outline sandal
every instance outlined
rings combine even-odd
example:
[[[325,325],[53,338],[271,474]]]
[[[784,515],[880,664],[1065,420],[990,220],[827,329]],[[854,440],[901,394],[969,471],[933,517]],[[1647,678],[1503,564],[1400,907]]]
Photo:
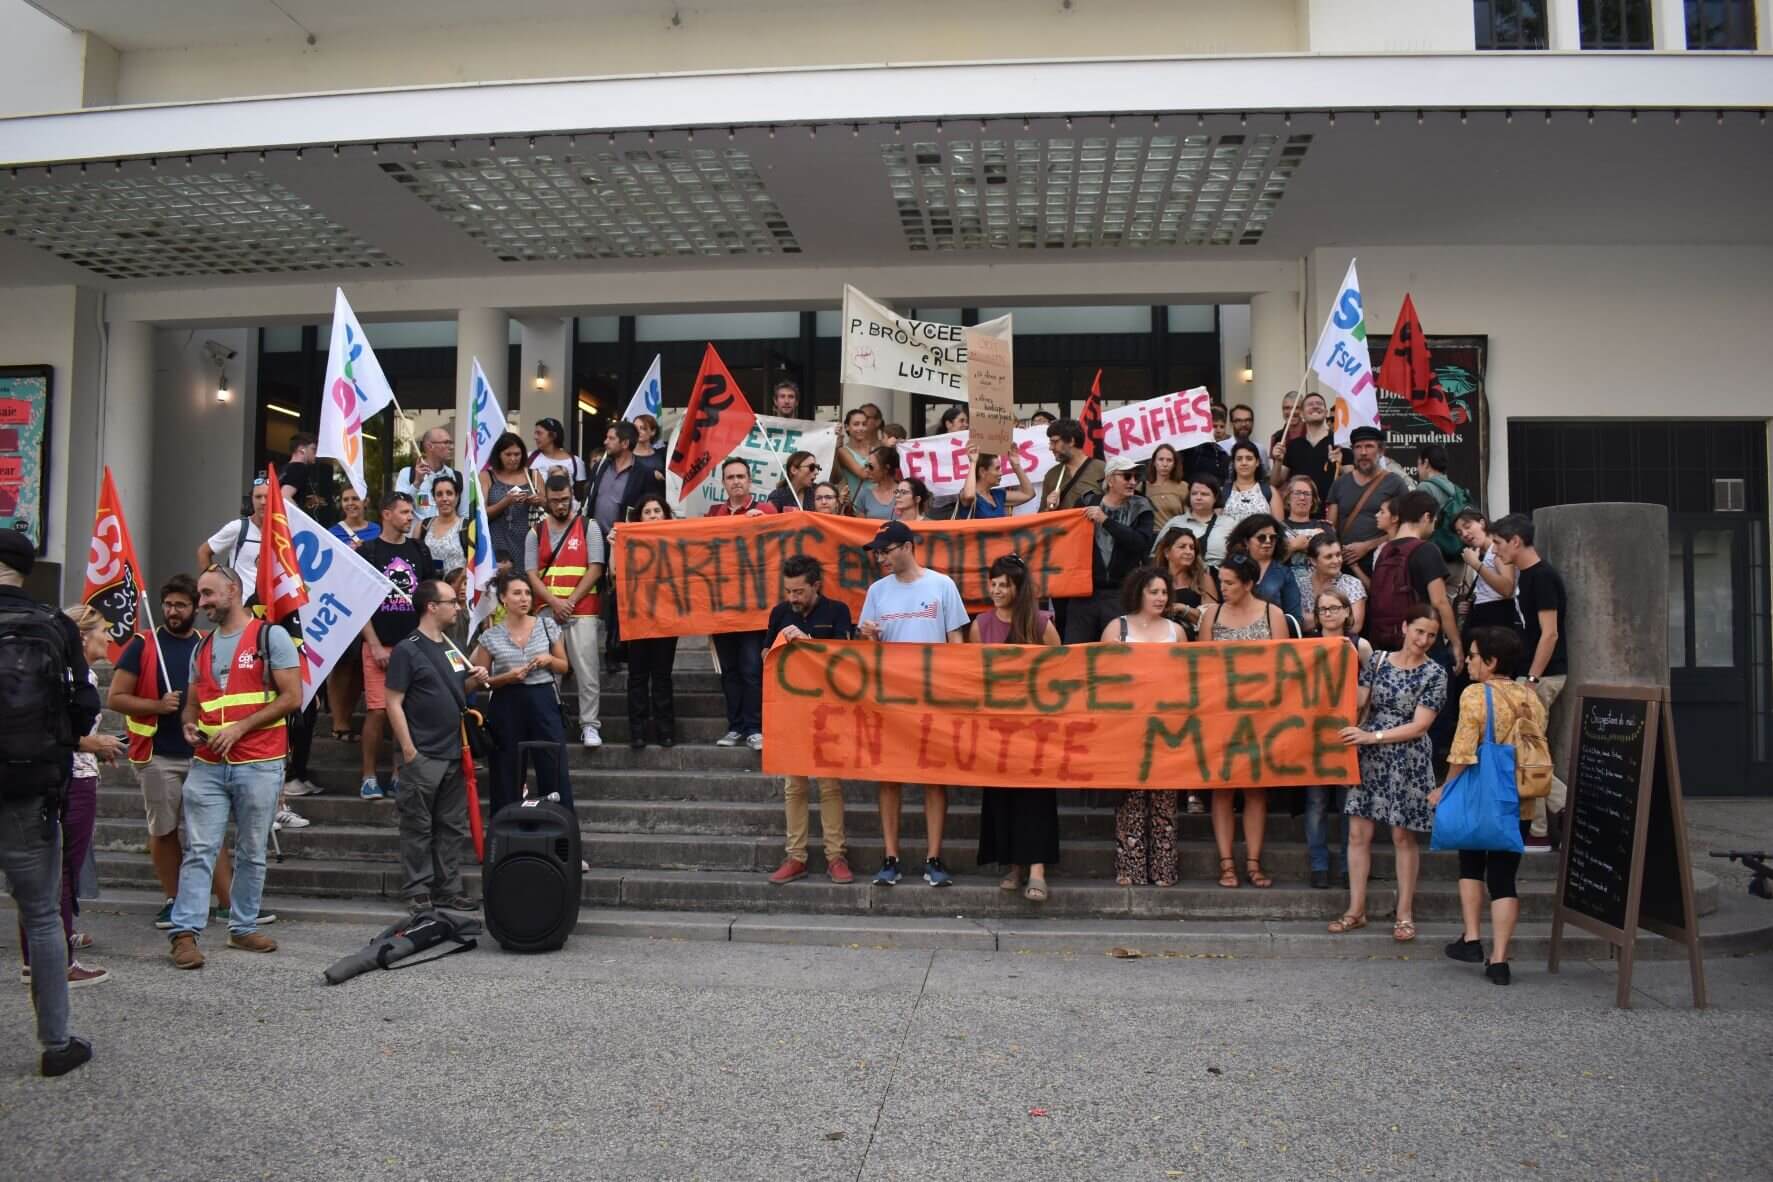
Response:
[[[333,740],[339,742],[348,742],[355,741],[357,737],[356,731],[333,729],[331,733]]]
[[[1235,870],[1235,858],[1220,858],[1221,873],[1218,882],[1222,888],[1235,889],[1241,885]]]
[[[1015,892],[1022,886],[1020,870],[1013,870],[999,882],[999,889],[1006,892]]]
[[[1273,887],[1273,880],[1264,873],[1259,859],[1252,858],[1246,860],[1246,871],[1251,885],[1260,889],[1266,889]]]
[[[1415,925],[1412,920],[1404,919],[1396,919],[1394,923],[1394,928],[1393,932],[1394,940],[1400,943],[1413,941],[1417,934]]]
[[[1036,879],[1031,879],[1023,892],[1023,897],[1030,902],[1039,903],[1046,901],[1048,897],[1048,890],[1044,880]]]
[[[1332,934],[1345,934],[1366,927],[1368,923],[1367,917],[1363,914],[1346,914],[1337,920],[1331,922],[1327,927],[1327,931]]]

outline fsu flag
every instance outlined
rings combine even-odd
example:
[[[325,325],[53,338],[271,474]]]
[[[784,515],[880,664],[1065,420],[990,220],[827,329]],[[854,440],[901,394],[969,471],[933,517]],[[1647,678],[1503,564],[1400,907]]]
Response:
[[[81,600],[99,612],[107,622],[108,659],[114,663],[131,637],[139,632],[148,633],[142,625],[142,575],[110,470],[107,465],[103,471],[101,494],[94,522]]]
[[[1095,458],[1104,458],[1102,409],[1100,385],[1102,372],[1099,368],[1092,382],[1090,394],[1083,407],[1079,420],[1085,435],[1085,456]]]
[[[682,496],[686,498],[695,487],[745,440],[755,425],[756,415],[713,346],[708,343],[690,400],[669,461],[669,468],[682,482]]]
[[[1456,430],[1453,414],[1432,367],[1429,348],[1410,295],[1406,292],[1379,374],[1378,385],[1382,390],[1409,396],[1412,410],[1443,432],[1452,433]]]
[[[267,505],[266,519],[258,560],[256,599],[265,610],[265,619],[272,623],[279,623],[308,603],[307,590],[302,578],[291,535],[290,525],[274,465],[267,465],[268,486],[274,491]]]

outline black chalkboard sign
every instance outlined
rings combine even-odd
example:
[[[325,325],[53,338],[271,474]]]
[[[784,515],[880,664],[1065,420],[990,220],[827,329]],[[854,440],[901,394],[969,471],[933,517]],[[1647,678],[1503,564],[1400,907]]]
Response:
[[[1616,947],[1619,961],[1618,1005],[1628,1009],[1638,927],[1686,944],[1689,953],[1695,1007],[1705,1007],[1704,983],[1672,719],[1665,687],[1578,686],[1573,723],[1567,815],[1551,934],[1550,972],[1557,972],[1564,923],[1569,922],[1600,935]]]

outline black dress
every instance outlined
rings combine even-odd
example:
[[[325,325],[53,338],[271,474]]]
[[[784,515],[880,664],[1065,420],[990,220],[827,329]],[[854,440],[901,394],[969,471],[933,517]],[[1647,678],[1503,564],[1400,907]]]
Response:
[[[978,865],[1056,865],[1060,858],[1057,790],[1036,788],[984,788],[982,794],[979,852]],[[976,620],[983,643],[1007,643],[1008,625],[997,617],[994,610],[986,610]],[[1039,628],[1043,633],[1050,616],[1044,612],[1039,613]]]

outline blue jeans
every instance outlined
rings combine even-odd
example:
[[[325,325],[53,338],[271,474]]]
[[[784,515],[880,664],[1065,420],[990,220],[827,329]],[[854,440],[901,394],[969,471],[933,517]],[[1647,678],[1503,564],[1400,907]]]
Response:
[[[713,635],[712,640],[720,665],[720,676],[726,708],[728,729],[744,736],[762,733],[762,658],[766,633],[760,630]]]
[[[1347,792],[1346,786],[1329,786],[1317,785],[1306,788],[1305,826],[1308,849],[1309,868],[1314,871],[1328,871],[1332,869],[1329,842],[1329,831],[1335,823],[1332,814],[1339,816],[1342,812]],[[1342,869],[1346,871],[1346,830],[1344,822],[1343,843],[1339,859]]]
[[[266,852],[278,796],[283,783],[284,765],[280,760],[241,764],[212,764],[193,760],[183,788],[183,818],[185,854],[180,871],[178,891],[171,916],[172,936],[202,932],[209,916],[213,871],[231,814],[235,822],[234,875],[228,924],[230,932],[241,936],[256,931],[266,870]]]
[[[68,947],[60,917],[62,844],[59,821],[43,799],[9,802],[0,808],[0,865],[24,928],[32,966],[31,993],[36,1014],[39,1040],[44,1049],[59,1050],[69,1042]]]

